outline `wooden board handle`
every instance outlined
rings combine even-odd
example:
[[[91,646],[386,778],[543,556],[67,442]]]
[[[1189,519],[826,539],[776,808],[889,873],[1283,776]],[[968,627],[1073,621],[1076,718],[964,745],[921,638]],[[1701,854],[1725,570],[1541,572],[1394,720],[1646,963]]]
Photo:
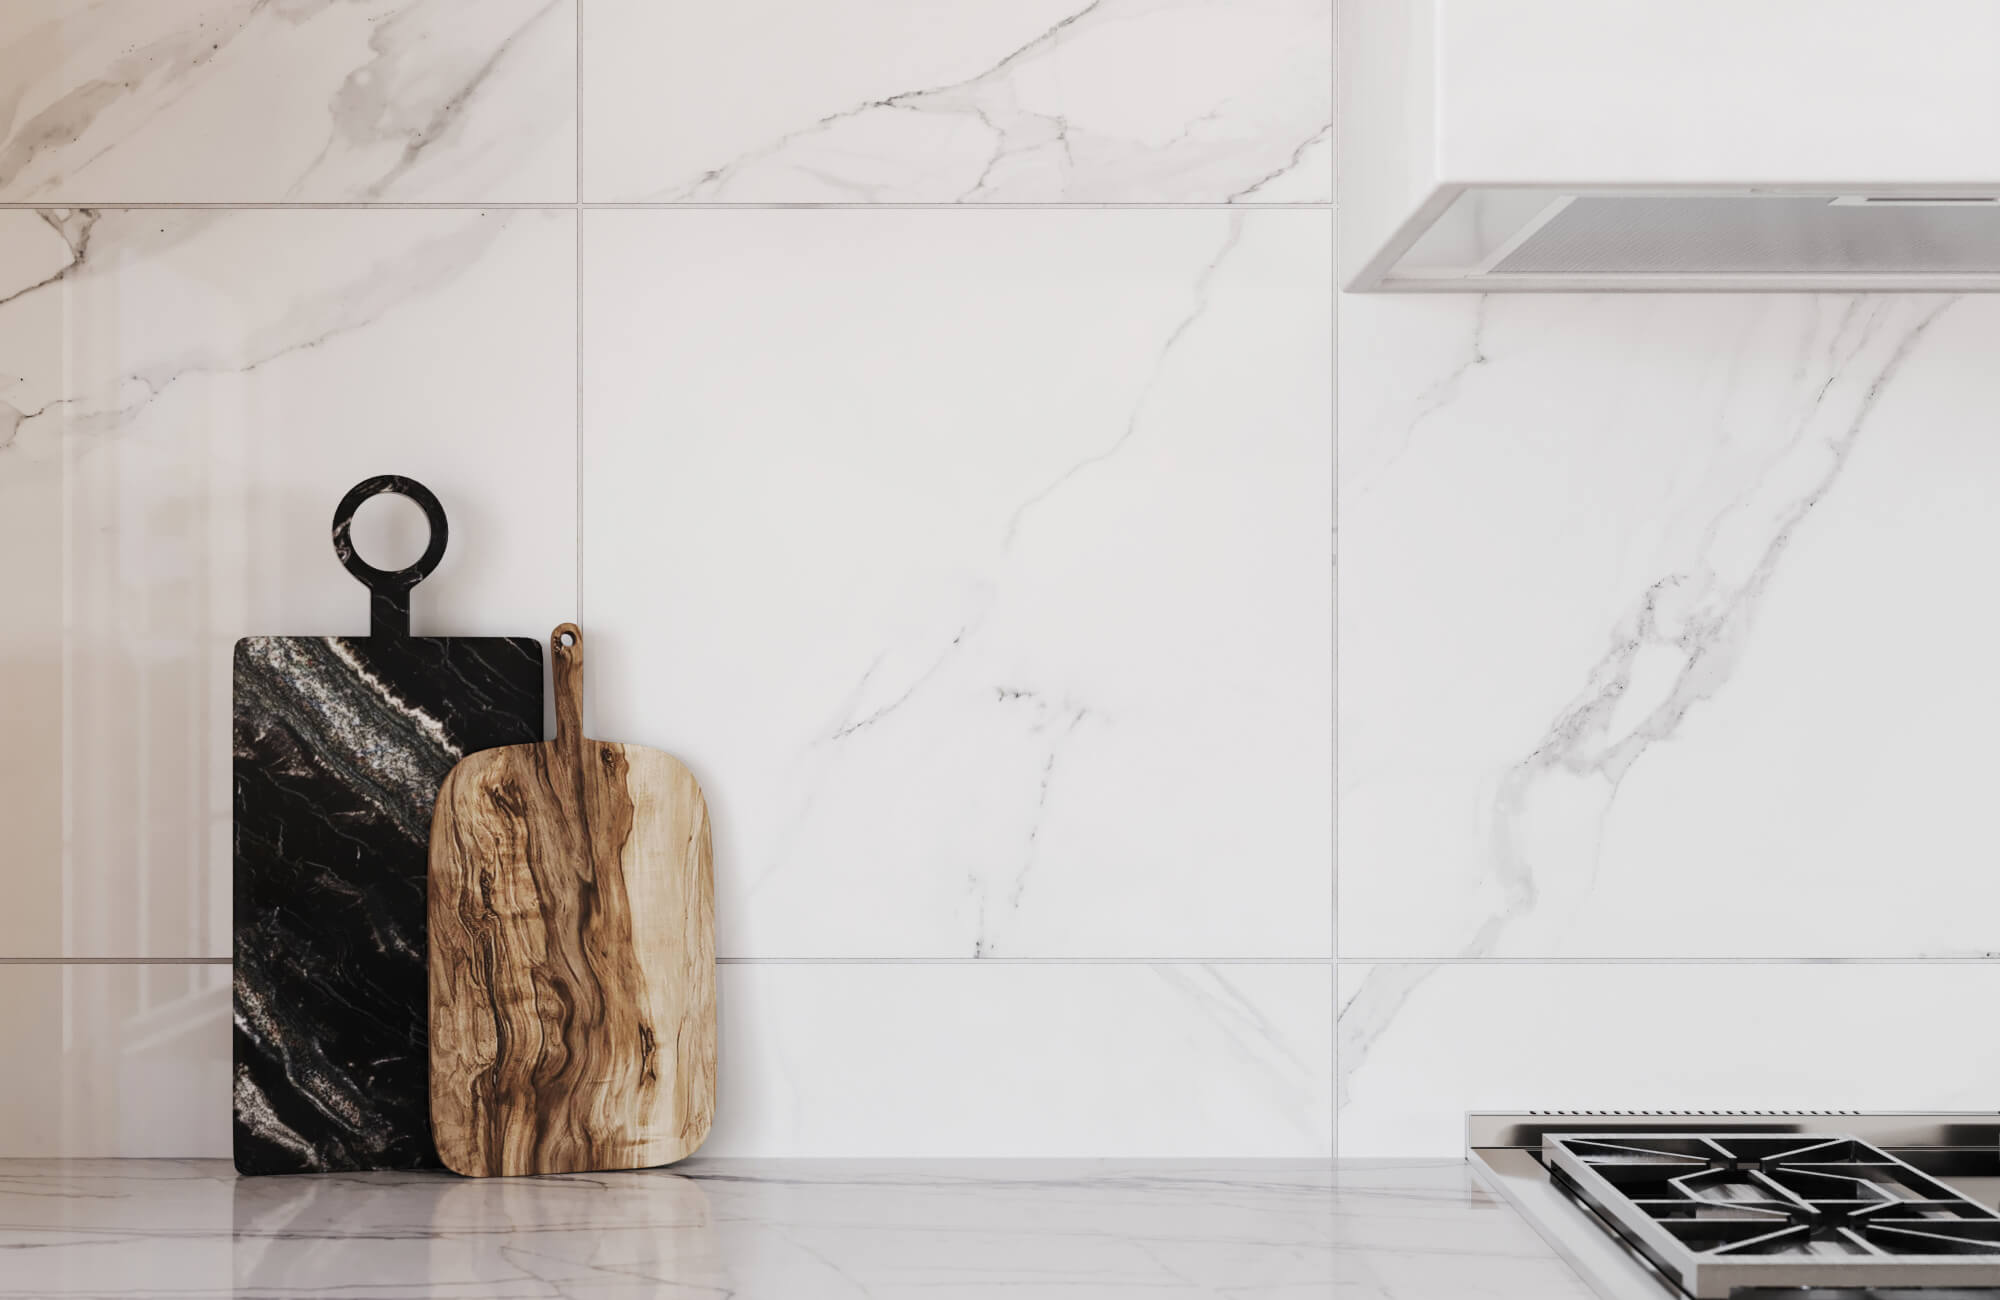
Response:
[[[552,631],[550,640],[556,721],[556,743],[560,750],[572,755],[580,755],[583,739],[583,652],[581,630],[576,624],[565,622]]]

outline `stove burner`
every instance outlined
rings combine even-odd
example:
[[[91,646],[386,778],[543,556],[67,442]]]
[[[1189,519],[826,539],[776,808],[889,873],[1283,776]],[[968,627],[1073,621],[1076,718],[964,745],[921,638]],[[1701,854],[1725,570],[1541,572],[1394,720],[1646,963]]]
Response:
[[[1687,1294],[1701,1300],[1725,1300],[1738,1287],[2000,1286],[2000,1214],[1876,1147],[1850,1137],[1726,1132],[1711,1134],[1548,1134],[1543,1139],[1543,1160],[1562,1184],[1594,1209]]]

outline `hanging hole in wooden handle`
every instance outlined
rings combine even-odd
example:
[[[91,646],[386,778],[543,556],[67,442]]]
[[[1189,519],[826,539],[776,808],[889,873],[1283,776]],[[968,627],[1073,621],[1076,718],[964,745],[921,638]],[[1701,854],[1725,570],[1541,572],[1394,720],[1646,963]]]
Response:
[[[582,657],[580,628],[572,623],[562,623],[551,631],[552,672],[558,748],[565,753],[579,752],[582,742]]]

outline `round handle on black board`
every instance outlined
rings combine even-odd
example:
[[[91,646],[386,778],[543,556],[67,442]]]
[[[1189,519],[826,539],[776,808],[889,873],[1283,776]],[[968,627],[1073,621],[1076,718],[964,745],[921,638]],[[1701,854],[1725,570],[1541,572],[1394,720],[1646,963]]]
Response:
[[[349,490],[337,506],[332,525],[333,548],[344,567],[371,590],[371,636],[408,636],[410,632],[410,590],[438,566],[449,538],[446,517],[438,498],[422,484],[404,476],[380,475],[366,479]],[[370,565],[357,554],[351,539],[352,518],[361,503],[384,492],[401,495],[416,503],[424,512],[430,529],[429,544],[419,559],[404,569],[389,572]]]

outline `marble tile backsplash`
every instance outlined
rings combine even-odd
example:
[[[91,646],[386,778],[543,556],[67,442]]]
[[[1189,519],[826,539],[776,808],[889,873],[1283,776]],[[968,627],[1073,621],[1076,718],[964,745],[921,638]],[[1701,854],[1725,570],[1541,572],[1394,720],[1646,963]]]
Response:
[[[42,644],[35,657],[62,707],[34,709],[36,760],[60,771],[60,796],[8,807],[43,850],[12,865],[26,904],[0,913],[0,954],[19,957],[215,958],[229,953],[231,645],[240,635],[366,632],[368,593],[337,562],[328,535],[334,502],[355,481],[390,469],[422,480],[445,500],[452,534],[440,569],[414,593],[416,630],[448,634],[531,634],[568,616],[575,604],[575,212],[567,210],[174,209],[24,213],[82,227],[75,259],[42,287],[0,286],[0,354],[18,360],[0,393],[0,412],[14,426],[4,478],[47,528],[7,565]],[[394,517],[379,526],[384,548],[400,540]]]
[[[2000,779],[2000,759],[1983,740],[2000,721],[1987,592],[2000,545],[2000,445],[1988,428],[1999,391],[1987,358],[2000,302],[1985,296],[1775,294],[1437,297],[1345,296],[1340,303],[1339,1140],[1343,1155],[1452,1153],[1465,1109],[1989,1108],[2000,1095],[2000,1067],[1956,1027],[2000,970],[2000,847],[1984,792]]]
[[[715,1155],[1009,1155],[1451,1155],[1468,1107],[1987,1107],[2000,1076],[1961,1029],[2000,959],[1985,791],[2000,782],[1987,558],[2000,550],[2000,443],[1987,432],[1997,300],[1909,295],[1342,296],[1333,293],[1327,0],[705,6],[613,0],[362,0],[349,4],[26,0],[0,9],[0,719],[9,906],[0,915],[0,1056],[20,1079],[0,1109],[0,1154],[223,1154],[228,1147],[228,645],[239,634],[359,631],[367,605],[327,545],[333,500],[365,474],[407,472],[445,498],[452,548],[414,602],[418,630],[538,635],[568,616],[592,630],[591,731],[683,754],[715,808],[723,1051]],[[385,505],[357,525],[364,555],[415,549],[422,523]]]
[[[2000,1089],[2000,1066],[1984,1036],[1952,1030],[2000,991],[2000,967],[1992,963],[1537,963],[1373,964],[1343,962],[1339,969],[1339,1143],[1342,1157],[1463,1154],[1465,1112],[1472,1110],[1784,1110],[1991,1111]]]
[[[855,0],[835,6],[764,0],[719,5],[693,0],[583,0],[583,196],[589,200],[754,203],[1328,202],[1332,193],[1332,3],[1322,0],[981,0],[941,6],[928,0]]]
[[[334,501],[363,476],[403,472],[436,489],[451,518],[450,549],[413,601],[417,632],[537,635],[573,616],[592,632],[591,730],[683,754],[715,804],[723,1047],[714,1154],[1321,1156],[1333,1148],[1332,295],[1329,2],[729,6],[586,0],[374,0],[268,5],[239,0],[26,0],[0,9],[0,551],[1,817],[11,892],[0,922],[0,1155],[227,1155],[229,1090],[230,644],[242,634],[361,632],[368,604],[327,540]],[[422,517],[384,499],[356,520],[360,552],[390,565],[422,548]]]
[[[965,963],[948,965],[767,963],[726,964],[719,971],[720,1063],[717,1120],[702,1154],[903,1157],[1068,1155],[1297,1157],[1331,1149],[1333,972],[1328,964]],[[0,1046],[11,1066],[0,1132],[7,1156],[228,1156],[230,1151],[230,986],[226,964],[0,964]]]
[[[2000,721],[2000,682],[1983,655],[1994,623],[1982,597],[2000,541],[2000,447],[1987,430],[1998,387],[1983,360],[2000,308],[1991,297],[1670,296],[1423,300],[1352,296],[1343,303],[1341,955],[1346,958],[1607,957],[1981,957],[2000,950],[2000,877],[1985,868],[2000,848],[1981,793],[2000,779],[2000,757],[1979,739]]]
[[[262,3],[256,0],[13,0],[0,13],[0,201],[52,203],[559,202],[575,200],[576,0],[344,0],[340,3]]]
[[[1331,957],[1330,224],[1327,211],[680,211],[590,211],[585,224],[584,600],[593,643],[589,714],[601,736],[632,731],[691,756],[710,798],[718,852],[718,952],[737,957]]]

